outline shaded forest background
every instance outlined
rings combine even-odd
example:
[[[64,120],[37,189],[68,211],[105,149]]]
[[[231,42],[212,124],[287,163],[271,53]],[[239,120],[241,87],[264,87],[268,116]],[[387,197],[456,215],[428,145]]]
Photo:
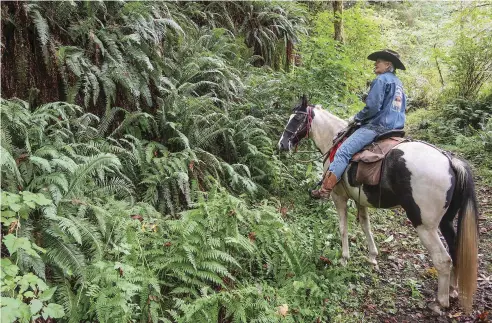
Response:
[[[368,54],[385,47],[399,51],[408,70],[400,73],[409,100],[407,129],[414,136],[458,153],[476,164],[476,173],[492,183],[492,6],[487,2],[389,2],[371,1],[297,2],[66,2],[1,2],[1,61],[2,322],[56,319],[61,322],[208,322],[303,321],[345,321],[351,317],[344,308],[355,305],[350,285],[361,279],[357,271],[337,266],[340,251],[337,218],[331,203],[312,203],[305,192],[318,181],[322,167],[314,154],[279,156],[275,145],[299,94],[308,93],[310,100],[343,117],[349,117],[363,107],[360,99],[373,76]],[[288,304],[288,315],[284,317],[283,304]],[[307,142],[304,150],[313,150]]]

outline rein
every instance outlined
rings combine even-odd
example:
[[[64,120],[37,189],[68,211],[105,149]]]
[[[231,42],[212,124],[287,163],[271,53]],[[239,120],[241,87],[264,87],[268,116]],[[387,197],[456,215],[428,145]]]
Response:
[[[324,159],[328,152],[321,156],[317,157],[307,160],[298,160],[298,162],[303,163],[309,163],[320,160],[320,159]],[[316,152],[318,151],[303,151],[299,153],[311,153]]]

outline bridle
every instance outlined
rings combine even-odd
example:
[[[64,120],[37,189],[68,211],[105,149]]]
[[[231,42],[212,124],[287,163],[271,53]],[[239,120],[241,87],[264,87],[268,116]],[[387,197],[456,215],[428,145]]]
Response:
[[[309,135],[311,128],[313,118],[312,111],[314,107],[310,105],[308,105],[306,109],[306,112],[302,111],[296,111],[295,114],[297,115],[301,114],[305,116],[304,117],[295,130],[292,130],[288,129],[288,125],[284,128],[284,132],[290,133],[291,135],[290,139],[288,140],[290,141],[294,138],[298,139],[297,140],[296,147],[297,150],[297,146],[301,139],[310,137],[309,136]],[[306,134],[303,138],[299,138],[298,134],[302,132],[302,131],[306,130]]]

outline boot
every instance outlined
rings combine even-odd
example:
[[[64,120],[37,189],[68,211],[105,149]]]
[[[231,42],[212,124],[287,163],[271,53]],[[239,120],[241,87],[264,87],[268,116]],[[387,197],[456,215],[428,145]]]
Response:
[[[327,171],[324,176],[322,184],[320,189],[311,191],[311,196],[316,199],[328,199],[335,185],[337,184],[338,180],[335,174],[329,171]]]

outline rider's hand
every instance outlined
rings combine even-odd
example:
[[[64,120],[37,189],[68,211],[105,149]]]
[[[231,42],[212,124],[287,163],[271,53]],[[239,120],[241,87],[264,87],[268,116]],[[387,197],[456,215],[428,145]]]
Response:
[[[355,121],[355,116],[350,117],[347,121],[348,121],[348,125],[352,125],[355,124],[356,120]]]
[[[368,95],[369,94],[365,93],[361,96],[361,100],[364,104],[365,103],[368,96]]]

